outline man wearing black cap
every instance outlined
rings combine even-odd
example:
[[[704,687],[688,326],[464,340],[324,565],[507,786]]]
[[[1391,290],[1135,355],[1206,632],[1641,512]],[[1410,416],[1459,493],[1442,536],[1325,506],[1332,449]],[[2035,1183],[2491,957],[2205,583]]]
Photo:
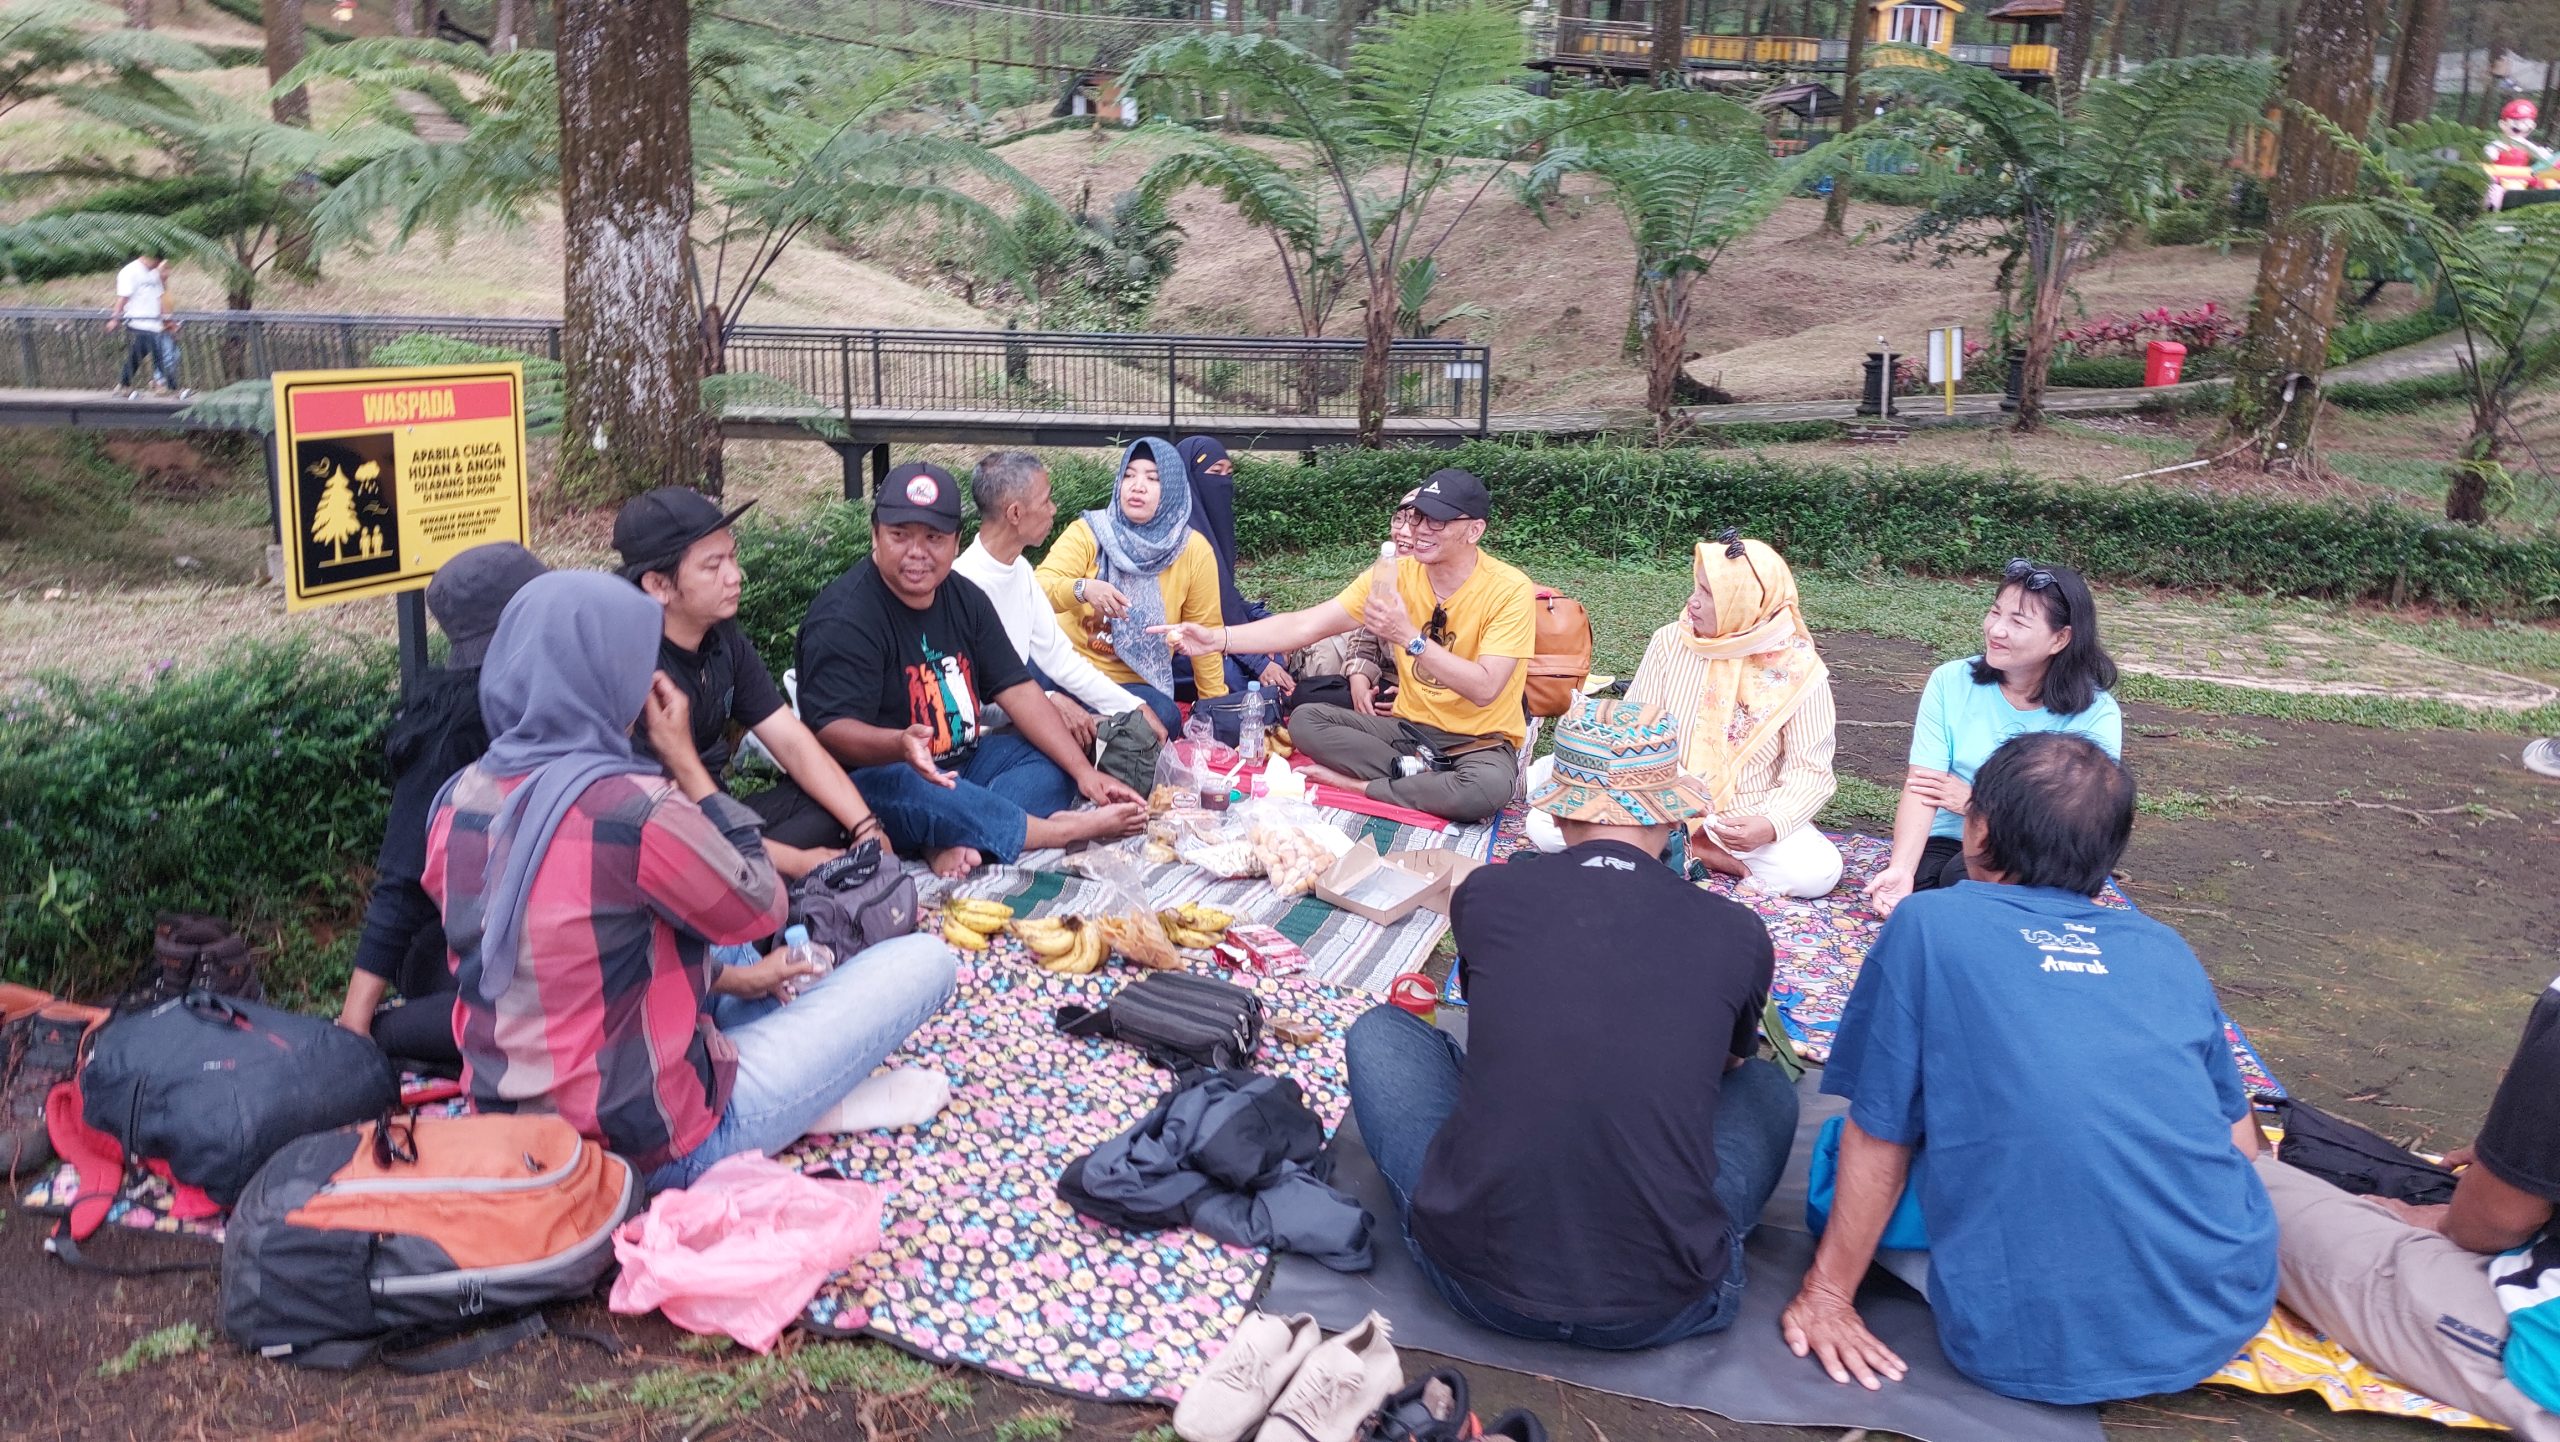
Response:
[[[1480,550],[1489,515],[1489,497],[1479,477],[1455,468],[1436,471],[1398,503],[1393,532],[1398,552],[1392,598],[1366,570],[1326,604],[1249,623],[1215,628],[1183,623],[1162,627],[1174,649],[1188,656],[1213,652],[1286,653],[1358,627],[1377,637],[1395,656],[1401,682],[1392,716],[1379,714],[1364,692],[1357,707],[1303,704],[1289,716],[1290,735],[1311,779],[1454,820],[1475,821],[1497,814],[1516,790],[1518,749],[1525,739],[1526,663],[1535,650],[1535,586],[1523,572]]]
[[[856,788],[789,706],[762,659],[735,620],[744,584],[731,525],[754,501],[727,511],[695,490],[666,486],[626,502],[616,517],[613,540],[624,562],[623,573],[666,609],[657,666],[687,699],[695,749],[712,778],[723,783],[731,752],[728,729],[732,722],[755,736],[783,768],[786,780],[749,801],[766,822],[765,847],[778,872],[795,881],[879,825]],[[633,736],[634,753],[653,755],[645,730]]]
[[[418,1005],[422,999],[443,1000],[454,986],[439,909],[420,882],[426,859],[427,823],[434,799],[450,777],[485,754],[490,741],[479,705],[478,682],[482,662],[507,602],[527,583],[549,569],[538,557],[516,542],[498,542],[466,549],[439,568],[426,589],[426,606],[450,642],[448,657],[395,717],[384,746],[394,779],[390,809],[339,1024],[360,1035],[372,1036],[394,1057],[432,1066],[460,1066],[449,1004]],[[377,1014],[387,994],[395,989],[412,1004]]]
[[[883,482],[872,520],[872,554],[814,597],[797,644],[802,713],[826,750],[848,769],[900,850],[925,854],[936,873],[958,877],[987,860],[1009,862],[1023,851],[1136,833],[1145,823],[1144,799],[1097,769],[1023,664],[986,593],[953,572],[961,517],[960,485],[940,466],[913,462],[893,470]],[[1015,730],[986,734],[981,718],[989,701],[1001,705]],[[1098,809],[1074,810],[1079,794]]]

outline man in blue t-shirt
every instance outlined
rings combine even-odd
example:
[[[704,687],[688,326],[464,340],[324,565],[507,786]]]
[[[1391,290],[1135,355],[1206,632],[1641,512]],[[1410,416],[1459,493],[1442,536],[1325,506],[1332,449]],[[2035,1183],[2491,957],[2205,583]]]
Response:
[[[1919,1185],[1931,1256],[1929,1295],[1948,1360],[1980,1385],[2016,1398],[2072,1404],[2183,1390],[2220,1368],[2266,1322],[2276,1293],[2276,1227],[2266,1192],[2251,1166],[2257,1136],[2211,986],[2192,950],[2160,922],[2094,902],[2129,839],[2135,801],[2131,776],[2096,743],[2061,733],[2035,733],[2008,740],[1977,773],[1963,836],[1969,880],[1901,903],[1870,953],[1840,1024],[1823,1090],[1850,1098],[1828,1230],[1781,1328],[1797,1355],[1816,1355],[1837,1382],[1899,1380],[1904,1364],[1860,1322],[1852,1302],[1916,1154],[1931,1158]]]

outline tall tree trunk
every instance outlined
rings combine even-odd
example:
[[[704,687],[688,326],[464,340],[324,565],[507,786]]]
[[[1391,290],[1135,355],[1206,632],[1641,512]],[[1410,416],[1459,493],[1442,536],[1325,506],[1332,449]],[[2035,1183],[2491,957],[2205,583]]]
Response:
[[[1651,322],[1646,339],[1647,383],[1647,407],[1654,419],[1656,444],[1666,444],[1677,423],[1676,413],[1679,384],[1685,359],[1687,302],[1681,282],[1651,283]]]
[[[1677,84],[1684,68],[1683,39],[1683,0],[1650,0],[1652,24],[1650,67],[1650,80],[1658,88]]]
[[[281,79],[301,62],[307,49],[302,0],[262,0],[265,68],[271,83]],[[298,86],[277,96],[271,103],[271,117],[280,124],[307,127],[311,118],[307,90]]]
[[[2444,513],[2449,520],[2470,524],[2485,524],[2489,518],[2488,498],[2490,474],[2497,468],[2502,440],[2494,420],[2476,423],[2459,459],[2446,469],[2447,491]]]
[[[489,48],[493,54],[510,54],[522,49],[523,13],[524,0],[496,0]]]
[[[150,0],[126,0],[125,6],[126,22],[129,28],[148,30],[152,28],[151,7]]]
[[[2105,25],[2106,41],[2104,65],[2106,73],[2112,75],[2120,73],[2124,41],[2124,32],[2127,16],[2127,0],[2114,0]]]
[[[1865,117],[1860,83],[1867,45],[1868,22],[1863,0],[1851,4],[1841,87],[1840,133],[1844,136],[1858,127]],[[1818,233],[1836,236],[1845,236],[1845,221],[1852,175],[1843,168],[1834,174],[1832,188],[1826,199],[1823,217]]]
[[[2064,11],[2059,23],[2057,64],[2054,79],[2057,103],[2066,113],[2075,106],[2091,60],[2096,20],[2096,0],[2065,0]]]
[[[2164,49],[2165,58],[2180,58],[2185,52],[2184,48],[2193,0],[2173,0],[2172,18]]]
[[[707,420],[700,400],[704,350],[687,267],[694,202],[688,103],[688,0],[563,0],[558,46],[566,278],[563,343],[567,393],[560,471],[572,494],[603,501],[694,481]]]
[[[2036,432],[2042,427],[2044,399],[2051,366],[2058,346],[2067,291],[2068,251],[2066,234],[2048,232],[2040,242],[2034,237],[2031,223],[2029,257],[2032,279],[2032,309],[2014,427],[2021,433]]]
[[[1382,260],[1378,272],[1370,278],[1364,320],[1364,344],[1358,388],[1358,446],[1371,449],[1380,449],[1388,397],[1396,313],[1394,277]]]
[[[421,0],[391,0],[390,12],[394,33],[402,37],[416,37],[422,32]]]
[[[2436,95],[2436,78],[2444,37],[2447,0],[2407,0],[2394,57],[2387,115],[2389,125],[2396,126],[2419,122],[2432,114]]]
[[[2300,207],[2347,195],[2357,180],[2359,162],[2291,112],[2297,106],[2317,112],[2351,135],[2363,134],[2372,106],[2377,15],[2367,0],[2300,0],[2287,66],[2287,116],[2282,125],[2274,176],[2269,183],[2270,230],[2261,254],[2250,325],[2234,374],[2229,425],[2232,440],[2247,439],[2261,467],[2307,458],[2318,413],[2318,382],[2327,362],[2328,336],[2335,316],[2346,246],[2336,236],[2293,219]]]

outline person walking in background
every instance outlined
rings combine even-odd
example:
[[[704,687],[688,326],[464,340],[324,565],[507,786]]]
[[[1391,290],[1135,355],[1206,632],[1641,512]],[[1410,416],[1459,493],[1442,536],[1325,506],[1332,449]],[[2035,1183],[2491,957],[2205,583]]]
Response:
[[[145,251],[117,273],[117,299],[107,326],[111,330],[122,327],[128,337],[128,347],[116,387],[118,395],[135,394],[134,378],[145,364],[152,369],[158,391],[173,392],[179,400],[192,398],[194,392],[179,385],[179,357],[175,335],[179,323],[173,316],[168,297],[166,256]]]

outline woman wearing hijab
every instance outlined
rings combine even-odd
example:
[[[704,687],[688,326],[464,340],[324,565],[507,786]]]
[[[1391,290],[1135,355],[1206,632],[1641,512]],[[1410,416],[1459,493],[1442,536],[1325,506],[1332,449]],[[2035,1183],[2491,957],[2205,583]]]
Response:
[[[1236,578],[1238,551],[1234,518],[1234,463],[1220,441],[1206,434],[1185,437],[1177,446],[1188,476],[1192,499],[1190,526],[1209,542],[1217,563],[1221,611],[1225,624],[1235,625],[1265,618],[1271,611],[1242,597]],[[1267,690],[1285,695],[1295,689],[1295,679],[1280,657],[1231,654],[1225,657],[1224,672],[1229,690],[1240,691],[1251,681],[1259,680]]]
[[[685,1185],[725,1155],[780,1150],[862,1081],[953,990],[954,961],[939,939],[919,934],[869,948],[831,971],[794,967],[779,950],[761,962],[721,967],[711,948],[768,937],[785,919],[784,890],[764,851],[756,813],[719,791],[693,747],[685,694],[654,670],[663,620],[660,606],[616,576],[557,571],[528,583],[507,607],[482,667],[481,702],[491,747],[447,785],[430,816],[424,885],[441,909],[460,991],[455,1020],[467,1088],[482,1111],[550,1110],[642,1168],[652,1189]],[[660,761],[635,757],[629,734],[643,722]]]
[[[1193,493],[1180,452],[1167,441],[1148,436],[1132,443],[1124,455],[1110,507],[1084,513],[1061,534],[1038,569],[1038,578],[1078,652],[1145,702],[1172,736],[1181,732],[1182,719],[1173,697],[1175,657],[1156,628],[1184,621],[1211,628],[1224,625],[1218,559],[1208,538],[1192,530]],[[1228,694],[1222,657],[1210,653],[1190,660],[1197,698],[1204,701]]]
[[[1833,796],[1836,715],[1824,664],[1804,623],[1791,570],[1772,548],[1729,531],[1694,550],[1694,590],[1682,617],[1654,632],[1626,699],[1656,704],[1681,727],[1682,770],[1703,782],[1715,806],[1712,815],[1689,826],[1688,856],[1711,870],[1740,878],[1764,893],[1810,899],[1835,888],[1845,866],[1839,849],[1812,824],[1813,815]]]

